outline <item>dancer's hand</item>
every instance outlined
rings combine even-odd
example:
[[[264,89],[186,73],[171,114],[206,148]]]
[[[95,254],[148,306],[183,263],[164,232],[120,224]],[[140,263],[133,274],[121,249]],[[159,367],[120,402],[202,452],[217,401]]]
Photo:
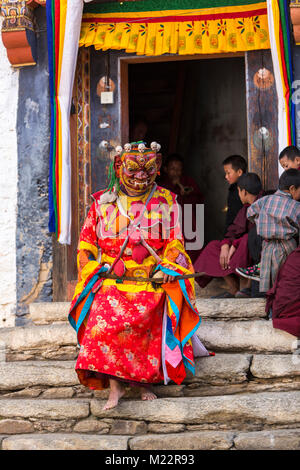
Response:
[[[224,244],[221,248],[220,257],[219,259],[221,268],[224,270],[228,268],[229,254],[229,246],[228,244]]]

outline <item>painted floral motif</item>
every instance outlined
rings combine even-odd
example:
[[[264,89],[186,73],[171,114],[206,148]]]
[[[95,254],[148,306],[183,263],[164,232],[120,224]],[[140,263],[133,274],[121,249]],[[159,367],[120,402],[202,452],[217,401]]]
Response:
[[[246,40],[248,45],[250,46],[254,46],[255,42],[255,36],[254,32],[248,32],[246,36]]]
[[[164,34],[164,26],[165,25],[161,24],[159,26],[158,33],[159,31],[161,38]]]
[[[135,46],[136,46],[136,45],[138,41],[138,36],[139,38],[138,34],[135,34],[131,35],[131,36],[129,41],[130,45]]]
[[[154,36],[152,37],[151,37],[149,41],[149,45],[150,49],[154,52],[155,51],[156,43],[156,37]]]
[[[209,36],[209,23],[205,20],[206,21],[202,22],[202,35],[206,34],[206,36]]]
[[[114,37],[114,42],[119,44],[121,41],[122,37],[122,33],[120,32],[118,32]]]
[[[213,33],[210,37],[210,46],[215,49],[219,48],[218,47],[218,35],[214,34]]]
[[[240,20],[239,19],[237,23],[238,23],[237,29],[241,32],[239,33],[243,34],[245,30],[245,26],[244,19]]]
[[[260,41],[263,43],[267,41],[268,39],[268,32],[264,29],[260,29],[259,32]]]
[[[140,25],[140,27],[139,32],[141,36],[144,36],[146,34],[147,30],[146,26],[144,25]]]
[[[183,36],[179,36],[178,45],[178,49],[180,50],[184,50],[186,47],[186,38]]]
[[[259,28],[260,30],[260,21],[258,16],[252,18],[253,24],[254,33],[255,31],[256,33]]]
[[[131,24],[127,23],[126,24],[124,28],[124,30],[126,33],[127,34],[131,32]]]
[[[116,25],[114,24],[109,24],[108,27],[107,31],[111,34],[114,33]]]
[[[188,29],[187,27],[186,31],[188,34],[188,36],[191,36],[194,32],[194,26],[191,24],[187,24]]]
[[[221,34],[222,34],[224,37],[227,31],[227,26],[226,21],[221,19],[217,24],[218,28],[218,35]]]
[[[228,42],[229,44],[232,48],[236,48],[237,46],[237,35],[235,33],[231,33],[228,38]]]
[[[194,40],[194,44],[196,49],[202,49],[202,36],[200,35],[195,35]]]

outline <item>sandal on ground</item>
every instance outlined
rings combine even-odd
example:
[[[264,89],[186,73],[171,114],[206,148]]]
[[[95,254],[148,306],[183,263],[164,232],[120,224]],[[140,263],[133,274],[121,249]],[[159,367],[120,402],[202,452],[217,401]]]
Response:
[[[231,298],[235,298],[235,295],[234,295],[229,292],[226,291],[221,294],[214,296],[210,297],[213,299],[214,297],[214,299]]]
[[[251,296],[251,289],[249,288],[244,288],[240,290],[235,294],[236,299],[237,298],[250,298]]]

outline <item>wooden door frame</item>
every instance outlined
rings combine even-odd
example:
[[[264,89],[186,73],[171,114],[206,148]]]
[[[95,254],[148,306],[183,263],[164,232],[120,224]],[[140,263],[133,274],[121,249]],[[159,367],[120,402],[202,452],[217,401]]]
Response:
[[[245,57],[245,52],[238,52],[234,53],[203,54],[195,55],[172,55],[150,56],[137,56],[119,57],[119,83],[118,83],[120,94],[119,109],[120,123],[120,131],[121,141],[123,144],[129,141],[129,104],[128,71],[128,67],[130,64],[151,63],[166,62],[191,61],[209,59],[231,58],[240,57]]]

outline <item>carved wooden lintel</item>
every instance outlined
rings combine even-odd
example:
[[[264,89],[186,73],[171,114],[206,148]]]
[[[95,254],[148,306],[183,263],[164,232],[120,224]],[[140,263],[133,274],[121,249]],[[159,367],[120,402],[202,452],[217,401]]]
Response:
[[[34,9],[40,5],[45,7],[46,3],[46,0],[22,0],[18,1],[4,0],[1,3],[1,14],[3,18],[2,29],[2,41],[7,50],[7,55],[12,66],[17,67],[35,65],[36,61],[35,57],[36,53],[36,37],[35,33],[36,27]]]

